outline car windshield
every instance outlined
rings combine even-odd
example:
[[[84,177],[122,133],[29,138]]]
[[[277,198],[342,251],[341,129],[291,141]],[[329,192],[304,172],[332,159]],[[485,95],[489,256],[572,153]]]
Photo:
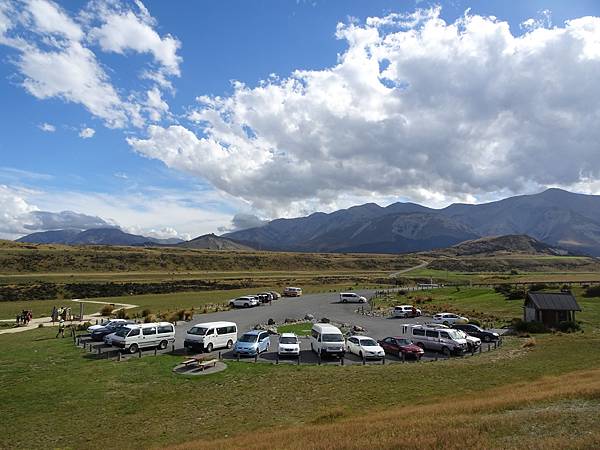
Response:
[[[462,331],[449,329],[447,332],[451,339],[463,339],[464,334]]]
[[[368,347],[373,346],[377,346],[378,344],[372,339],[362,339],[359,341],[362,346]]]
[[[323,334],[322,339],[323,342],[343,342],[344,340],[343,336],[340,334]]]
[[[240,342],[244,342],[253,343],[257,341],[257,338],[258,336],[254,334],[244,334],[239,340]]]
[[[397,343],[400,345],[411,345],[412,343],[413,342],[407,339],[397,339]]]
[[[193,335],[205,335],[208,329],[207,328],[194,326],[186,333]]]
[[[121,337],[126,337],[131,330],[130,328],[126,327],[122,327],[116,331],[115,335]]]
[[[281,337],[280,339],[280,343],[283,344],[297,344],[297,338],[295,337],[289,337],[285,336],[287,337]]]

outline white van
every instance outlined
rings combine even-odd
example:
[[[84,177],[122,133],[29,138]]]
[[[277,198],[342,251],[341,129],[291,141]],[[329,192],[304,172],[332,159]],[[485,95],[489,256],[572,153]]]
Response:
[[[302,289],[298,287],[285,287],[283,292],[283,296],[292,297],[298,297],[302,295]]]
[[[344,336],[338,328],[330,324],[324,323],[317,323],[312,326],[310,339],[311,343],[311,350],[322,356],[329,355],[337,355],[343,357],[345,354],[346,348]]]
[[[355,293],[341,293],[339,294],[340,300],[340,302],[344,303],[351,302],[362,303],[366,303],[367,299],[363,296],[361,296]]]
[[[458,331],[444,326],[440,327],[423,325],[407,324],[401,327],[401,335],[411,340],[417,345],[424,349],[428,349],[442,352],[446,356],[450,356],[450,354],[461,354],[467,351],[468,347],[467,340]]]
[[[131,353],[136,353],[140,348],[156,347],[163,349],[175,341],[175,329],[172,323],[166,322],[159,322],[157,323],[133,324],[122,327],[112,335],[112,345],[123,349]]]
[[[200,323],[195,325],[186,332],[186,336],[184,342],[184,347],[196,350],[211,352],[217,348],[232,348],[237,341],[237,327],[236,323],[230,322],[220,321],[216,322]]]

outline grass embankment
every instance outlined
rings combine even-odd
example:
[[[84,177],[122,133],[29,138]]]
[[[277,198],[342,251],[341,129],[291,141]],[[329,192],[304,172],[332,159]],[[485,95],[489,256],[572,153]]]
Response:
[[[276,327],[279,334],[286,333],[294,333],[298,336],[306,336],[310,335],[312,327],[312,323],[308,322],[302,322],[300,323],[286,324]]]
[[[413,255],[330,254],[310,253],[207,251],[165,247],[156,248],[100,246],[76,246],[23,244],[0,240],[0,272],[5,275],[10,274],[46,274],[50,273],[71,274],[107,273],[122,272],[160,272],[164,274],[192,272],[278,271],[314,271],[359,270],[388,271],[399,270],[419,264],[420,259]]]
[[[53,330],[39,329],[24,334],[0,336],[3,351],[0,355],[0,403],[4,407],[0,429],[0,448],[45,448],[52,447],[95,448],[101,440],[109,448],[124,443],[104,439],[108,430],[127,430],[127,441],[133,447],[161,446],[198,439],[204,440],[242,434],[256,439],[264,435],[266,427],[326,424],[360,414],[364,423],[384,421],[384,415],[390,413],[392,422],[402,425],[402,410],[393,409],[418,405],[435,405],[434,410],[459,400],[490,397],[490,389],[522,383],[527,384],[544,377],[600,367],[600,338],[597,334],[540,336],[535,347],[522,348],[522,340],[510,339],[500,350],[471,358],[434,363],[376,366],[316,366],[274,365],[230,362],[227,371],[205,377],[184,377],[173,374],[171,369],[182,358],[173,356],[150,357],[120,362],[92,359],[66,339],[55,339]],[[371,446],[380,447],[379,438],[385,444],[401,426],[383,427],[380,432],[361,431],[360,435],[369,436]],[[444,440],[451,431],[442,420],[436,437]],[[471,426],[478,423],[477,414],[455,418]],[[582,435],[589,436],[590,428],[577,430]],[[350,440],[340,440],[339,446],[350,445]],[[280,446],[295,446],[290,440]],[[577,393],[570,398],[585,399]],[[270,447],[274,441],[268,440],[263,443]],[[37,432],[30,433],[33,423]],[[572,433],[567,426],[563,432]]]

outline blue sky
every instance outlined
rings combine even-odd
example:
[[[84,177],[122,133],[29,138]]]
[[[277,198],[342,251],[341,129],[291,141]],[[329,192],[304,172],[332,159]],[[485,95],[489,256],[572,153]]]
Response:
[[[71,211],[99,218],[130,231],[165,237],[187,237],[251,225],[254,220],[334,209],[368,201],[386,203],[411,200],[439,207],[454,201],[484,201],[554,186],[597,193],[593,123],[576,130],[568,125],[580,114],[589,118],[597,93],[573,92],[573,103],[564,100],[597,64],[596,22],[565,25],[565,21],[600,14],[600,4],[592,1],[444,1],[228,1],[127,3],[32,0],[31,2],[0,1],[0,94],[1,102],[0,141],[0,237],[10,238],[49,226],[34,211]],[[446,25],[408,45],[384,41],[396,33],[418,33],[438,21]],[[539,118],[524,126],[518,111],[536,111],[556,105],[556,116]],[[537,92],[529,87],[528,67],[533,78],[562,88]],[[457,124],[433,112],[444,111],[451,115],[455,106],[465,114]],[[492,72],[474,68],[472,58],[500,65]],[[566,146],[574,145],[572,164],[560,165]],[[364,80],[373,76],[369,63],[379,64],[378,86]],[[571,73],[540,69],[568,64],[573,57]],[[73,51],[66,65],[58,65],[52,57]],[[538,173],[531,169],[543,154],[548,164]],[[457,23],[459,36],[450,39],[442,33]],[[368,18],[391,18],[388,24],[369,25]],[[547,138],[564,127],[570,130],[558,139]],[[89,75],[85,89],[70,87]],[[515,39],[520,51],[505,57]],[[475,72],[469,86],[456,87]],[[510,95],[521,90],[526,93],[521,100]],[[444,55],[454,52],[457,60],[449,62]],[[149,91],[158,96],[159,102],[150,102]],[[429,101],[440,102],[428,114]],[[431,167],[443,159],[444,167]],[[383,73],[388,64],[395,72]],[[509,25],[509,35],[499,24]],[[416,46],[432,52],[429,57]]]

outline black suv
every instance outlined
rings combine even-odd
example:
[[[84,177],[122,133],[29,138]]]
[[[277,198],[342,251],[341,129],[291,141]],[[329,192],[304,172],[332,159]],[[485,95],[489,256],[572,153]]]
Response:
[[[499,340],[499,334],[497,333],[485,330],[478,326],[473,324],[454,324],[453,328],[460,330],[471,336],[476,337],[487,343]]]

